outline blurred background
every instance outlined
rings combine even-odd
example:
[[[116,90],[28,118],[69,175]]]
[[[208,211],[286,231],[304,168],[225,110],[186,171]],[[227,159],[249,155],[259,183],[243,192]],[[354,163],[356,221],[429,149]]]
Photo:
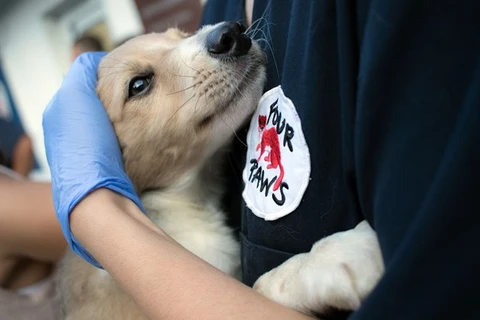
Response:
[[[63,78],[78,50],[82,51],[94,40],[105,50],[110,50],[131,37],[150,32],[161,32],[172,26],[177,26],[186,31],[197,30],[200,20],[203,1],[199,0],[0,0],[0,118],[16,125],[30,138],[35,160],[35,165],[29,176],[32,180],[43,181],[51,180],[44,151],[43,134],[41,122],[43,110],[61,83]],[[0,139],[15,140],[14,134],[0,130]],[[76,41],[84,47],[75,48]]]

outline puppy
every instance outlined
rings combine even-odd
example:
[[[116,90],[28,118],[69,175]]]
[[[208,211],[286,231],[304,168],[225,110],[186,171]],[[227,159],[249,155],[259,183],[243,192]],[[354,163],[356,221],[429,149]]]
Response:
[[[240,278],[240,250],[232,229],[227,226],[225,216],[220,207],[220,199],[223,189],[220,174],[223,154],[235,132],[253,112],[261,96],[265,78],[265,57],[259,45],[243,34],[245,30],[239,23],[228,22],[205,27],[192,36],[173,28],[161,34],[149,34],[133,38],[107,55],[99,66],[97,92],[111,120],[121,148],[126,172],[134,184],[149,217],[174,239],[189,250],[224,272],[235,277]],[[61,288],[66,319],[145,319],[135,304],[116,284],[107,272],[91,266],[70,252],[64,260],[61,275]]]
[[[121,148],[126,171],[135,186],[149,217],[173,238],[189,250],[224,272],[236,278],[240,278],[240,249],[232,230],[226,225],[224,213],[220,210],[220,199],[223,188],[219,173],[226,148],[237,130],[254,111],[261,96],[265,79],[265,58],[258,44],[247,37],[242,26],[231,21],[203,28],[192,36],[173,28],[161,34],[150,34],[131,39],[104,58],[100,64],[98,76],[98,93],[112,122]],[[296,256],[260,278],[254,288],[271,299],[308,314],[316,314],[332,308],[352,310],[356,308],[377,282],[383,271],[380,252],[375,234],[368,224],[363,223],[356,228],[321,240],[308,253]],[[60,281],[66,319],[146,319],[130,297],[121,290],[107,272],[94,268],[69,251],[62,264]]]

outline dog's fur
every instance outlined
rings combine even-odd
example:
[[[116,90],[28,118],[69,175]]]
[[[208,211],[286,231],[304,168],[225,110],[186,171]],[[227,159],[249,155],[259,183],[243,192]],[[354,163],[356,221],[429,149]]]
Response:
[[[238,277],[240,273],[240,249],[232,231],[226,224],[219,202],[223,187],[219,174],[224,151],[235,131],[253,112],[261,95],[265,78],[265,58],[255,41],[247,54],[236,58],[220,59],[208,53],[205,44],[207,36],[216,26],[206,26],[191,37],[175,28],[161,34],[148,34],[128,41],[103,59],[99,68],[98,93],[112,122],[121,147],[126,171],[140,195],[149,217],[173,238],[189,250],[226,273]],[[383,271],[380,252],[375,234],[368,224],[362,223],[357,228],[319,241],[308,254],[298,255],[260,278],[253,287],[271,299],[306,313],[321,313],[331,307],[342,309],[355,309],[375,285]],[[145,317],[130,297],[121,291],[107,272],[94,268],[70,252],[63,261],[61,284],[67,319],[144,319]],[[129,98],[129,85],[139,77],[151,77],[149,90]]]
[[[310,315],[325,315],[338,310],[350,311],[356,310],[364,299],[368,296],[383,274],[384,268],[381,252],[376,234],[366,221],[362,221],[353,229],[337,233],[316,242],[308,253],[297,254],[276,268],[266,273],[259,278],[254,285],[254,289],[273,300],[281,304]]]
[[[186,248],[224,272],[238,278],[240,274],[240,249],[233,232],[227,225],[219,201],[223,189],[220,175],[224,148],[234,135],[234,130],[239,128],[253,112],[261,95],[265,78],[265,58],[257,43],[253,43],[247,55],[231,58],[215,58],[207,52],[205,43],[207,34],[215,27],[209,26],[190,36],[174,28],[160,34],[149,34],[132,39],[116,49],[103,59],[99,67],[98,93],[112,122],[121,147],[126,171],[135,186],[149,217],[167,233]],[[106,272],[92,267],[70,252],[64,260],[61,285],[64,297],[64,307],[68,319],[140,319],[145,318],[131,299],[124,294]],[[148,91],[129,98],[129,84],[139,76],[152,76]]]

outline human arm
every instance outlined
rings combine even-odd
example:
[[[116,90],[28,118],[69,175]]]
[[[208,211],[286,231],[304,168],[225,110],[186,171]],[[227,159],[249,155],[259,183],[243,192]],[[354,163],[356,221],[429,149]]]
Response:
[[[67,238],[76,251],[93,264],[102,265],[151,318],[179,319],[235,319],[276,318],[303,319],[307,317],[270,301],[195,256],[168,237],[143,214],[139,200],[123,170],[122,159],[116,138],[107,116],[95,93],[95,72],[101,55],[83,55],[75,62],[64,83],[44,113],[44,127],[47,156],[52,174],[52,185],[56,210]]]
[[[66,247],[65,241],[61,234],[60,227],[56,218],[52,201],[51,184],[43,182],[34,182],[26,180],[18,180],[6,175],[0,171],[0,223],[0,257],[12,256],[19,257],[17,256],[25,257],[45,262],[57,262],[63,254]]]
[[[14,289],[26,286],[44,279],[52,271],[52,265],[59,261],[66,249],[66,243],[61,233],[59,224],[54,211],[51,194],[51,187],[49,183],[35,182],[24,179],[17,173],[4,167],[0,166],[0,223],[0,288]]]
[[[165,234],[144,215],[132,201],[106,189],[100,189],[89,195],[74,208],[71,217],[71,228],[77,239],[83,245],[135,300],[146,314],[155,319],[310,319],[307,316],[272,302],[241,283],[221,272],[185,249]]]

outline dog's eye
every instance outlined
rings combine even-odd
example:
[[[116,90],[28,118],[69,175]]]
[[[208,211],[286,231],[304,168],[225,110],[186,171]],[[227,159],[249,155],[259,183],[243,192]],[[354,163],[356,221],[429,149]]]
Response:
[[[132,79],[129,84],[128,95],[129,98],[133,97],[146,92],[149,89],[152,78],[152,75],[147,75],[145,76],[138,76]]]

